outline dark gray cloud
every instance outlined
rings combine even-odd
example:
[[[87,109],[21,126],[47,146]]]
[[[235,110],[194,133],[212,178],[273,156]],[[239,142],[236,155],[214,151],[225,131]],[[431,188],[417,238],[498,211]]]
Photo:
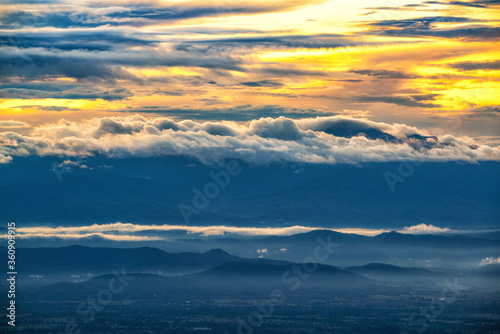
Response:
[[[419,4],[409,4],[401,6],[407,8],[412,8],[425,7],[425,5]]]
[[[323,71],[303,69],[289,66],[267,66],[258,70],[259,73],[278,76],[280,77],[284,77],[307,76],[318,76],[322,77],[325,76],[329,76],[329,74]]]
[[[71,99],[88,99],[90,100],[101,99],[109,101],[120,100],[133,96],[133,93],[129,90],[125,88],[114,88],[108,89],[104,88],[100,88],[90,85],[60,84],[21,83],[12,84],[14,83],[0,85],[0,98],[25,99],[43,99],[48,98]]]
[[[414,10],[415,8],[419,9],[427,7],[427,5],[423,4],[406,4],[408,5],[398,6],[399,7],[393,6],[386,6],[372,7],[368,7],[362,8],[366,10],[371,10],[371,12],[365,13],[361,15],[370,15],[376,13],[376,12],[381,10],[402,11]]]
[[[250,3],[242,2],[226,3],[220,6],[215,5],[201,5],[197,3],[188,3],[180,5],[173,5],[161,7],[142,4],[129,4],[122,7],[113,6],[107,7],[94,4],[85,11],[74,12],[70,11],[56,11],[50,10],[38,12],[30,11],[17,11],[4,14],[0,19],[0,29],[7,29],[30,27],[55,27],[60,28],[83,27],[118,26],[142,26],[156,24],[160,22],[181,20],[205,17],[281,12],[291,10],[305,5],[299,1],[278,1],[276,2],[256,2]],[[94,9],[107,9],[105,15]]]
[[[467,110],[473,114],[469,116],[476,117],[474,116],[483,117],[499,118],[500,116],[500,105],[489,105],[485,106],[473,108],[469,110]]]
[[[367,76],[370,76],[383,79],[409,79],[420,78],[420,76],[413,74],[403,72],[399,71],[387,70],[366,70],[354,69],[349,71],[349,72]]]
[[[252,87],[282,87],[283,85],[283,84],[278,82],[267,80],[263,80],[259,81],[245,82],[240,83],[245,86]]]
[[[354,101],[365,102],[379,102],[392,104],[410,107],[431,108],[438,108],[442,107],[442,105],[431,103],[425,103],[421,101],[433,100],[436,95],[434,94],[429,95],[425,95],[401,96],[358,96],[354,97]]]
[[[166,116],[170,116],[182,119],[217,120],[246,121],[262,117],[272,117],[285,116],[289,118],[296,119],[308,117],[331,115],[338,114],[334,112],[325,112],[322,110],[311,108],[288,107],[275,105],[256,105],[248,104],[233,107],[207,108],[171,108],[164,106],[150,106],[132,110],[126,109],[122,111],[127,112],[153,113]]]
[[[83,22],[77,19],[78,16],[71,12],[53,12],[49,10],[45,12],[27,11],[19,11],[4,13],[0,18],[0,29],[18,29],[28,27],[54,27],[59,28],[82,27],[97,27],[104,24],[99,23]]]
[[[211,69],[218,69],[245,72],[246,70],[241,66],[242,62],[232,58],[221,56],[198,57],[182,53],[170,53],[151,50],[147,50],[140,52],[127,50],[111,52],[88,52],[80,50],[74,50],[70,52],[54,52],[50,50],[44,51],[37,49],[22,49],[6,47],[0,55],[0,78],[21,77],[28,79],[42,79],[48,76],[64,76],[82,80],[101,80],[113,82],[117,80],[123,80],[142,81],[122,68],[121,66],[153,67],[160,66],[176,66],[197,67]]]
[[[392,20],[385,20],[372,22],[367,25],[376,26],[396,28],[411,28],[423,30],[427,30],[432,28],[436,23],[453,23],[474,22],[478,21],[468,18],[464,17],[442,16],[433,16],[429,17],[425,17],[408,19]]]
[[[417,4],[409,4],[401,6],[387,6],[373,7],[369,7],[363,8],[369,10],[375,10],[369,14],[375,13],[375,11],[382,10],[400,11],[417,10],[435,11],[435,9],[431,9],[429,5],[434,5],[457,6],[461,7],[482,8],[486,8],[494,6],[500,5],[500,1],[496,0],[481,0],[479,1],[425,1],[421,3]]]
[[[491,112],[500,113],[500,106],[498,105],[494,105],[490,106],[486,106],[474,109],[475,112]]]
[[[13,4],[11,5],[22,4],[57,4],[62,2],[59,0],[2,0],[2,4],[6,5]]]
[[[20,121],[10,120],[6,120],[8,121],[0,121],[0,128],[26,128],[32,126],[24,122]]]
[[[86,79],[91,80],[101,80],[114,82],[118,79],[134,79],[134,77],[120,68],[111,66],[104,61],[97,59],[85,59],[84,55],[69,57],[55,55],[39,54],[34,53],[21,55],[17,53],[8,54],[7,52],[0,54],[0,67],[2,70],[0,74],[0,78],[21,77],[25,79],[43,79],[49,76],[63,76],[73,78],[80,80]]]
[[[20,108],[25,109],[29,109],[36,108],[40,110],[49,111],[54,111],[58,112],[63,111],[77,111],[82,109],[76,108],[65,107],[55,106],[47,106],[37,105],[33,105],[31,106],[23,106]]]
[[[416,101],[429,101],[434,100],[438,97],[442,95],[440,94],[421,94],[419,95],[412,95],[411,98]]]
[[[441,16],[425,17],[409,19],[395,20],[385,20],[367,23],[367,25],[371,27],[370,32],[376,34],[394,36],[421,37],[432,37],[456,39],[457,38],[463,38],[475,40],[484,40],[500,38],[500,28],[483,25],[462,26],[459,28],[437,28],[436,23],[475,23],[482,22],[482,20],[473,19],[465,17]]]
[[[211,48],[219,46],[247,48],[250,47],[274,47],[297,48],[340,48],[349,46],[364,45],[369,45],[374,44],[361,41],[357,41],[350,36],[335,34],[317,34],[315,35],[291,35],[269,36],[252,36],[234,37],[214,39],[192,40],[186,43],[202,45],[209,44]]]
[[[436,23],[475,23],[482,22],[482,20],[473,19],[465,17],[440,16],[434,17],[425,17],[409,19],[395,20],[385,20],[367,23],[367,26],[371,27],[370,32],[381,35],[415,37],[433,37],[454,39],[459,38],[463,38],[471,40],[487,40],[500,38],[500,27],[493,27],[485,25],[480,25],[462,26],[459,28],[436,28]]]
[[[500,70],[500,60],[494,60],[496,61],[474,62],[462,62],[449,64],[448,67],[459,70],[464,71],[486,70]]]
[[[500,27],[491,27],[485,26],[481,27],[475,27],[455,29],[446,29],[427,31],[422,31],[410,29],[398,32],[393,34],[401,36],[403,35],[410,36],[432,37],[447,38],[452,39],[463,38],[471,40],[487,40],[496,39],[500,38]],[[391,35],[390,31],[385,33]]]
[[[492,6],[500,5],[500,1],[498,0],[481,0],[477,1],[424,1],[423,4],[435,4],[451,6],[471,7],[478,8],[486,8]]]
[[[115,49],[121,49],[125,47],[146,46],[154,46],[157,41],[146,38],[146,35],[136,36],[131,36],[125,32],[111,31],[94,31],[90,32],[84,31],[40,32],[24,32],[0,33],[0,46],[4,46],[22,48],[43,48],[65,50],[109,51]]]

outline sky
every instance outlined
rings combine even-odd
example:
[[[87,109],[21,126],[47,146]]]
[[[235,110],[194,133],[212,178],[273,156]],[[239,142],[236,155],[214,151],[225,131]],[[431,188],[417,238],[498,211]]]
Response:
[[[0,122],[0,130],[28,134],[36,126],[65,120],[78,122],[86,119],[135,115],[210,121],[247,121],[264,117],[284,116],[292,119],[331,116],[356,117],[380,122],[405,124],[428,130],[455,133],[475,137],[480,143],[499,144],[499,139],[500,63],[498,43],[500,37],[499,14],[500,2],[493,0],[467,1],[247,1],[212,0],[207,1],[108,1],[6,0],[0,9]]]

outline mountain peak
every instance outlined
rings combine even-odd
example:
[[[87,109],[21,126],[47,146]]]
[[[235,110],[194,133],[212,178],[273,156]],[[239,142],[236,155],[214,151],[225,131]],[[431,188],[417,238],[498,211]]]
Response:
[[[215,249],[212,249],[206,252],[205,253],[205,254],[210,255],[231,255],[222,249],[218,248]]]
[[[228,253],[222,249],[218,248],[210,250],[202,254],[206,257],[211,260],[226,261],[236,261],[240,260],[240,258],[231,254]]]

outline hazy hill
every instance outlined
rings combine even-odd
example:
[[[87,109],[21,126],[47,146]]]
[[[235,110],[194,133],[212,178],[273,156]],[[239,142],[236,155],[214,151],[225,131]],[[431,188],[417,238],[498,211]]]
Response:
[[[366,265],[347,267],[346,270],[374,279],[389,281],[410,281],[419,280],[442,279],[446,276],[440,273],[421,268],[406,267],[402,267],[381,263],[371,263]]]
[[[112,269],[119,270],[123,268],[128,272],[161,272],[165,274],[174,274],[199,271],[229,261],[241,260],[240,258],[229,254],[219,249],[215,249],[204,253],[185,252],[181,253],[169,253],[152,247],[132,248],[97,248],[77,246],[71,246],[62,248],[22,248],[18,250],[18,263],[19,271],[28,274],[50,274],[109,273]]]
[[[192,276],[197,278],[201,278],[215,284],[233,285],[233,284],[258,285],[286,285],[293,286],[299,282],[307,286],[317,286],[334,288],[341,285],[366,284],[370,282],[370,280],[360,275],[334,267],[320,264],[304,264],[282,265],[260,263],[238,262],[228,262]]]
[[[82,239],[77,242],[90,247],[67,246],[62,249],[45,247],[39,248],[39,244],[66,245],[77,241],[51,238],[42,242],[36,239],[19,239],[19,265],[24,267],[27,273],[58,272],[65,270],[84,272],[93,271],[104,273],[110,268],[125,266],[131,270],[141,272],[145,271],[168,274],[180,274],[204,270],[226,262],[263,256],[264,258],[256,261],[279,261],[300,262],[313,255],[314,250],[320,245],[319,240],[332,243],[334,252],[324,260],[325,264],[343,267],[363,265],[367,263],[387,263],[403,267],[470,268],[477,266],[483,258],[500,256],[500,245],[495,237],[488,237],[488,233],[456,235],[445,234],[437,235],[414,235],[391,232],[372,237],[321,230],[287,236],[255,237],[227,236],[208,237],[193,235],[180,235],[167,241],[124,242],[106,240],[96,237]]]

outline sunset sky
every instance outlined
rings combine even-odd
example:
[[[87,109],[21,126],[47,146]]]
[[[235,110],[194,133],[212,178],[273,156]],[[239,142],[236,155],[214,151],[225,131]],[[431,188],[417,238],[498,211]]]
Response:
[[[0,0],[0,223],[0,239],[10,267],[3,285],[10,301],[7,318],[12,319],[15,276],[19,270],[18,331],[116,333],[209,331],[215,333],[372,333],[438,333],[485,333],[499,328],[500,228],[500,0]],[[134,279],[127,291],[114,284]],[[299,292],[297,284],[314,275]]]
[[[499,51],[500,27],[500,1],[339,1],[141,1],[7,1],[0,10],[0,89],[0,130],[27,134],[40,124],[57,122],[61,119],[76,121],[84,119],[141,114],[148,118],[158,116],[181,119],[246,121],[263,117],[305,118],[338,115],[388,123],[401,123],[432,131],[457,133],[474,137],[479,143],[499,144],[500,64]]]

